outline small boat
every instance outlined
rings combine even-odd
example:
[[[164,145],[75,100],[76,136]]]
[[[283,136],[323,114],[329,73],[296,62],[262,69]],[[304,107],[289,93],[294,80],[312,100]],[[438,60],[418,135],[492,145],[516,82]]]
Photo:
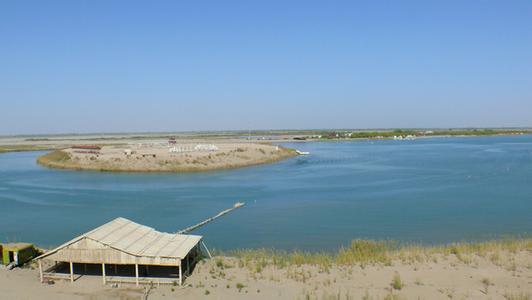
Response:
[[[308,155],[311,153],[309,152],[296,150],[296,154],[297,153],[300,155]]]

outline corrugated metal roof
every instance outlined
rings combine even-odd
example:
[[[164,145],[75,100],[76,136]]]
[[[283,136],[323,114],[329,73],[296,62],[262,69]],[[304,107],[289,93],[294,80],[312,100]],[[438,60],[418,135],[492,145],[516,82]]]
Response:
[[[42,255],[37,258],[43,258],[83,238],[88,238],[99,242],[110,247],[135,256],[154,257],[177,258],[182,259],[188,254],[190,250],[200,242],[202,236],[195,235],[173,234],[160,232],[150,227],[139,224],[127,219],[119,217],[62,245],[57,248]]]

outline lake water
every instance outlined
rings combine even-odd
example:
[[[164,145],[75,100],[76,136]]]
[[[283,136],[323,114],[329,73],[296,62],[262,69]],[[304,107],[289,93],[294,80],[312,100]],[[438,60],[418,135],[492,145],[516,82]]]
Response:
[[[529,235],[532,231],[532,136],[439,138],[402,141],[319,142],[283,144],[312,153],[274,164],[227,171],[190,174],[133,174],[86,172],[47,169],[37,165],[34,159],[43,152],[0,153],[0,240],[33,242],[43,246],[57,245],[116,217],[121,216],[163,231],[172,232],[200,221],[239,201],[246,202],[246,206],[198,230],[197,234],[203,234],[207,245],[219,249],[273,247],[285,249],[333,250],[355,238],[388,239],[426,243],[437,243],[462,240],[477,240],[512,235]]]

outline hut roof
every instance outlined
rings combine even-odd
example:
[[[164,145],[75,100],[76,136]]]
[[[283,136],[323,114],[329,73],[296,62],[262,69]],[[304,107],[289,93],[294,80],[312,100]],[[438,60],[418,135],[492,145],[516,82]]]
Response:
[[[36,258],[41,259],[53,254],[83,239],[91,239],[116,250],[135,256],[141,257],[162,258],[172,258],[181,259],[185,258],[192,248],[200,242],[202,236],[194,235],[175,234],[159,232],[150,227],[139,224],[124,218],[119,217],[95,229],[77,237],[66,243]]]
[[[0,248],[4,247],[3,248],[9,251],[15,251],[22,250],[28,248],[33,247],[33,244],[27,243],[22,243],[18,242],[20,243],[3,243],[5,244],[0,243]]]

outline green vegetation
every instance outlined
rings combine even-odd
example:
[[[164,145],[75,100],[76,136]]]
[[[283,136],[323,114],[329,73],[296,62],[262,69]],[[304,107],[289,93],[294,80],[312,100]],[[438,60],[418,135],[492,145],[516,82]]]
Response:
[[[359,139],[363,138],[374,139],[382,138],[384,139],[399,136],[429,137],[434,136],[481,136],[500,135],[523,134],[532,133],[530,130],[518,130],[510,129],[506,130],[500,129],[450,129],[442,130],[444,129],[432,130],[408,129],[396,129],[394,130],[370,131],[345,130],[339,131],[326,131],[315,133],[323,139]]]
[[[348,247],[343,247],[335,252],[322,252],[284,251],[268,249],[248,249],[231,251],[225,255],[238,257],[240,267],[246,267],[258,273],[269,265],[279,268],[285,268],[290,266],[311,265],[320,266],[323,270],[327,270],[333,265],[359,265],[380,264],[386,266],[390,266],[393,260],[399,260],[406,263],[436,261],[439,256],[454,256],[460,261],[467,264],[471,262],[470,255],[477,255],[490,258],[495,253],[506,251],[513,253],[520,251],[532,251],[532,238],[510,238],[481,242],[465,242],[434,246],[411,245],[388,241],[353,240]]]
[[[397,273],[396,272],[393,278],[391,283],[391,287],[396,290],[401,290],[404,286],[404,284],[401,279],[399,274]]]
[[[241,283],[237,283],[236,285],[236,289],[237,288],[240,293],[241,291],[245,286],[245,285]]]
[[[47,160],[57,162],[65,162],[71,159],[70,155],[69,154],[65,152],[60,150],[56,150],[56,151],[51,152],[40,157],[38,158],[44,161]]]
[[[114,144],[118,145],[123,143],[126,140],[134,140],[139,141],[146,140],[174,138],[191,140],[198,139],[225,139],[232,138],[239,139],[244,137],[251,136],[260,142],[262,137],[264,141],[280,139],[287,139],[287,136],[297,136],[293,139],[304,140],[308,138],[316,138],[320,137],[324,140],[333,139],[366,139],[391,138],[394,136],[407,136],[409,135],[419,137],[442,136],[476,136],[499,135],[524,134],[532,134],[532,129],[528,128],[488,128],[484,129],[476,128],[463,128],[461,129],[393,129],[371,130],[342,129],[334,130],[266,130],[242,131],[198,132],[164,133],[156,133],[143,135],[127,134],[100,134],[100,136],[88,136],[74,134],[50,136],[43,136],[29,137],[24,139],[25,142],[46,142],[50,145],[4,145],[0,146],[0,153],[6,152],[23,151],[53,150],[60,146],[52,146],[60,141],[64,142],[95,141],[99,141],[108,145]]]
[[[60,150],[56,150],[41,156],[37,158],[37,163],[38,163],[42,165],[51,167],[60,168],[71,168],[75,169],[77,167],[72,162],[71,156],[66,152]]]
[[[54,148],[48,145],[41,145],[43,146],[37,145],[0,145],[0,153],[12,152],[33,151],[50,150]]]

